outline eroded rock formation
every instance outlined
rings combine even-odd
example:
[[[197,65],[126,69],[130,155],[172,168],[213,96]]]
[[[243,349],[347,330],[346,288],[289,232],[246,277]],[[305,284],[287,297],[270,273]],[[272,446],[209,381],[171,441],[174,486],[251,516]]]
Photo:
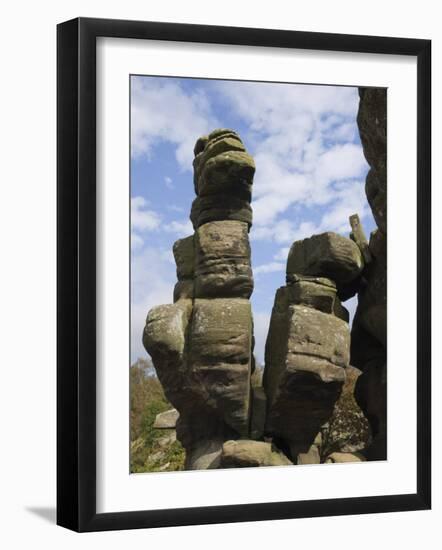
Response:
[[[195,233],[175,242],[173,247],[177,276],[172,304],[155,307],[148,314],[143,335],[144,346],[151,356],[166,395],[177,411],[169,412],[176,422],[176,434],[186,451],[186,469],[198,469],[343,462],[385,458],[386,442],[386,99],[384,90],[362,90],[358,121],[364,152],[371,168],[366,181],[367,197],[378,226],[367,241],[357,215],[350,217],[352,232],[349,239],[330,231],[294,242],[288,254],[285,285],[277,290],[265,350],[265,368],[262,386],[252,387],[251,378],[254,369],[252,312],[249,300],[253,290],[250,243],[248,235],[252,222],[251,199],[255,164],[238,135],[231,130],[219,129],[197,140],[194,151],[194,186],[196,195],[190,215]],[[356,436],[348,445],[338,445],[329,432],[339,409],[337,405],[349,368],[352,375],[351,393],[356,380],[355,398],[370,422],[373,437],[372,444],[364,451]],[[349,315],[342,302],[358,293],[358,306],[350,336]],[[368,428],[360,421],[358,409],[358,428],[367,442]],[[171,420],[165,417],[157,421],[166,423]]]
[[[194,178],[196,197],[192,205],[191,218],[195,230],[194,235],[178,240],[173,247],[178,279],[174,292],[174,304],[153,308],[148,315],[143,337],[144,345],[151,356],[167,397],[178,411],[177,434],[186,451],[186,469],[217,468],[222,458],[222,446],[227,441],[250,437],[251,391],[250,381],[253,364],[253,337],[251,306],[249,300],[253,287],[248,231],[252,222],[252,212],[250,204],[255,166],[238,135],[233,131],[220,129],[198,140],[195,147]]]
[[[348,314],[337,296],[337,286],[350,283],[359,277],[364,264],[360,250],[353,241],[334,233],[323,233],[304,240],[294,242],[288,256],[286,277],[287,285],[277,290],[271,318],[265,353],[264,385],[268,400],[265,432],[295,461],[301,463],[319,462],[318,442],[317,437],[321,427],[331,416],[346,377],[345,369],[349,366],[350,336]]]
[[[368,246],[372,259],[364,271],[362,283],[358,295],[358,305],[353,323],[352,332],[351,358],[352,364],[362,370],[363,374],[359,377],[355,390],[355,396],[370,423],[373,435],[373,444],[364,452],[369,460],[381,460],[387,458],[387,433],[386,426],[387,420],[386,387],[387,323],[387,211],[386,196],[387,192],[386,169],[387,148],[386,143],[387,136],[386,119],[386,90],[377,88],[361,88],[359,110],[357,120],[364,153],[370,168],[366,181],[366,195],[378,227],[371,235]]]

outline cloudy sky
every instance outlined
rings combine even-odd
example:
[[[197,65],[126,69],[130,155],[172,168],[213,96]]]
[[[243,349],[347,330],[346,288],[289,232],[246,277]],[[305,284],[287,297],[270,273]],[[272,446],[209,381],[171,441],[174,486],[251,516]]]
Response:
[[[253,156],[257,167],[253,189],[253,226],[250,233],[255,290],[252,296],[256,343],[255,353],[259,361],[263,363],[265,341],[275,290],[285,284],[285,265],[288,249],[293,241],[328,230],[349,235],[348,215],[359,213],[368,236],[375,226],[364,192],[364,184],[368,166],[363,156],[356,123],[358,97],[357,88],[309,85],[137,76],[131,78],[131,237],[132,257],[131,352],[132,360],[147,356],[140,339],[148,310],[155,305],[170,303],[176,278],[172,250],[173,242],[194,232],[188,217],[194,196],[192,164],[194,143],[198,137],[220,127],[231,128],[239,133],[247,149]],[[355,303],[345,303],[354,312]]]

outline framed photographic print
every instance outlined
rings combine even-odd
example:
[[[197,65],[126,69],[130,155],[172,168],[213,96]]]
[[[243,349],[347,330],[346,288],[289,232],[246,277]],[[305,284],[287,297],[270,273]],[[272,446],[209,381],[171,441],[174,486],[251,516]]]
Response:
[[[430,88],[431,44],[428,40],[81,18],[58,25],[58,486],[57,523],[72,530],[91,531],[427,509],[431,506],[430,343]]]

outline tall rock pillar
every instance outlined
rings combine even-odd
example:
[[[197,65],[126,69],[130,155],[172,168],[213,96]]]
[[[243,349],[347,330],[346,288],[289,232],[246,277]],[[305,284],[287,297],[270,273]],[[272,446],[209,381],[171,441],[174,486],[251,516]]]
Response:
[[[177,282],[174,292],[174,305],[154,307],[148,314],[143,339],[144,345],[151,356],[166,395],[179,412],[177,435],[186,450],[186,469],[216,468],[219,464],[224,441],[248,437],[250,430],[250,378],[253,365],[253,324],[249,298],[253,290],[253,281],[248,233],[252,220],[252,211],[250,205],[255,165],[238,135],[231,130],[219,129],[197,140],[194,152],[194,184],[196,196],[192,206],[191,219],[195,231],[193,235],[176,242],[173,249],[177,268]]]

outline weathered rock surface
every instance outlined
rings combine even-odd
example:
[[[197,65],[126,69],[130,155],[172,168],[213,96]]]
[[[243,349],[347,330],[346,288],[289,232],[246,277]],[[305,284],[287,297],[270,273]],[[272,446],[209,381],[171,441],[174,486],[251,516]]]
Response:
[[[188,279],[193,279],[194,275],[195,254],[194,249],[194,235],[176,241],[173,246],[173,252],[177,270],[177,279],[180,281]]]
[[[349,350],[350,344],[348,324],[333,315],[324,313],[315,309],[298,305],[290,305],[284,310],[277,294],[266,345],[266,364],[264,374],[264,385],[268,401],[267,416],[265,432],[280,441],[284,441],[290,449],[292,459],[296,460],[299,453],[308,453],[321,427],[332,414],[334,405],[340,394],[345,377],[345,368],[349,362]]]
[[[358,379],[355,390],[355,398],[370,423],[372,434],[372,445],[360,452],[369,460],[383,460],[387,458],[387,377],[386,364],[384,359],[374,359],[364,364],[364,369],[362,374]]]
[[[366,285],[361,290],[358,295],[358,302],[357,323],[360,323],[369,334],[370,334],[386,348],[387,328],[387,290],[386,247],[386,236],[378,231],[370,239],[370,247],[373,252],[375,259],[369,266],[364,274],[366,281]]]
[[[220,467],[223,440],[202,440],[186,450],[185,470],[193,470],[216,469]]]
[[[359,276],[363,268],[364,264],[361,252],[356,243],[349,239],[333,232],[327,232],[294,242],[289,252],[287,263],[287,281],[290,282],[293,274],[327,277],[331,279],[336,283],[349,283]]]
[[[194,180],[196,194],[201,197],[212,195],[226,195],[243,199],[250,202],[255,166],[253,159],[246,151],[238,135],[230,130],[220,129],[213,132],[204,140],[198,143],[195,149],[196,155],[194,161]]]
[[[247,224],[236,221],[227,220],[207,223],[197,229],[196,236],[195,298],[218,297],[230,297],[249,298],[253,290],[253,278],[250,260],[250,249]]]
[[[250,230],[252,223],[252,209],[250,205],[249,200],[245,200],[240,198],[223,195],[222,198],[217,194],[212,196],[198,197],[193,201],[190,217],[195,230],[202,225],[209,222],[214,221],[231,220],[245,222]]]
[[[223,444],[220,465],[221,468],[256,467],[294,465],[284,454],[277,450],[269,443],[251,440],[237,440],[235,441],[228,441]]]
[[[321,461],[320,450],[322,440],[321,433],[318,433],[313,443],[310,447],[307,452],[303,453],[299,453],[297,457],[297,465],[320,464]]]
[[[305,305],[326,313],[333,313],[336,299],[336,285],[332,280],[321,277],[303,276],[295,274],[290,276],[290,281],[287,286],[280,288],[277,292],[285,295],[287,304],[294,304]]]
[[[169,429],[165,430],[165,432],[167,434],[157,440],[157,445],[161,448],[167,447],[174,443],[177,439],[176,435],[176,431],[173,429]]]
[[[158,306],[150,310],[147,317],[143,335],[143,344],[150,355],[154,364],[160,381],[169,400],[179,411],[179,405],[187,398],[183,394],[182,390],[185,378],[185,354],[187,326],[189,322],[193,303],[189,300],[181,300],[174,304]]]
[[[171,409],[158,414],[156,415],[155,421],[152,428],[163,429],[175,429],[176,425],[179,415],[178,411],[175,409]]]
[[[363,372],[357,381],[355,391],[355,398],[369,421],[373,436],[373,443],[362,453],[370,460],[383,460],[387,458],[387,435],[386,431],[387,413],[386,395],[387,341],[387,188],[386,168],[387,158],[386,125],[387,108],[386,103],[386,90],[374,88],[359,88],[360,100],[357,122],[365,156],[371,168],[366,179],[366,195],[378,227],[371,235],[368,248],[373,259],[363,272],[364,284],[358,292],[358,305],[353,323],[351,353],[352,363]]]
[[[252,223],[251,197],[255,165],[238,135],[231,130],[219,129],[199,139],[195,145],[194,182],[196,195],[190,216],[196,233],[176,242],[173,249],[177,272],[173,304],[154,308],[148,314],[142,341],[151,356],[166,395],[175,409],[157,416],[156,427],[165,427],[175,434],[186,450],[186,469],[203,469],[338,462],[381,458],[386,452],[386,257],[385,166],[377,155],[382,144],[383,126],[372,119],[369,103],[373,97],[362,92],[359,122],[367,130],[362,138],[365,153],[372,169],[367,179],[367,193],[376,218],[385,222],[367,241],[357,216],[352,216],[352,239],[329,232],[294,242],[288,255],[286,286],[277,289],[266,345],[263,382],[251,384],[254,362],[253,320],[249,298],[254,288],[248,232]],[[330,446],[324,455],[323,437],[337,406],[350,362],[350,350],[352,361],[363,371],[356,383],[355,398],[368,417],[373,435],[373,444],[360,456],[355,452],[359,447]],[[341,302],[357,292],[359,296],[350,349],[349,313]]]
[[[334,303],[333,312],[333,314],[342,320],[348,323],[349,323],[349,312],[342,304],[339,298],[337,296]]]
[[[247,435],[249,426],[249,414],[252,334],[251,306],[248,300],[232,299],[216,299],[210,300],[196,299],[189,336],[191,343],[189,362],[192,377],[204,391],[206,406],[218,412],[223,421],[240,435]]]
[[[193,279],[178,281],[175,285],[173,295],[173,301],[176,302],[182,299],[187,299],[192,300],[194,297],[194,283]]]
[[[259,386],[260,387],[252,387],[252,400],[251,415],[250,434],[252,438],[258,440],[263,437],[265,425],[267,409],[267,398],[263,387]]]
[[[350,238],[357,244],[361,252],[364,259],[364,264],[369,264],[372,259],[372,255],[370,251],[368,242],[367,240],[358,214],[352,214],[349,219],[352,230],[350,234]]]
[[[173,244],[173,252],[175,261],[177,268],[177,277],[178,281],[175,285],[173,299],[175,302],[181,299],[193,299],[194,295],[194,276],[195,256],[194,235],[178,240]]]
[[[223,441],[249,436],[251,417],[251,373],[253,366],[253,327],[251,309],[248,299],[253,289],[248,231],[252,221],[250,202],[255,166],[238,135],[230,130],[220,129],[199,139],[195,145],[194,174],[196,197],[192,207],[191,217],[195,230],[195,234],[175,242],[173,249],[178,279],[174,289],[174,304],[155,308],[149,312],[143,338],[144,345],[151,356],[166,395],[177,410],[176,429],[177,437],[186,450],[186,469],[215,468],[219,466]]]
[[[379,88],[359,88],[360,101],[357,119],[364,154],[370,166],[366,181],[366,195],[378,227],[383,233],[387,233],[387,179],[386,175],[387,157],[386,141],[387,137],[387,90]]]
[[[327,463],[344,463],[359,462],[363,462],[367,459],[360,453],[354,452],[356,453],[347,453],[335,452],[328,456],[325,461]]]

